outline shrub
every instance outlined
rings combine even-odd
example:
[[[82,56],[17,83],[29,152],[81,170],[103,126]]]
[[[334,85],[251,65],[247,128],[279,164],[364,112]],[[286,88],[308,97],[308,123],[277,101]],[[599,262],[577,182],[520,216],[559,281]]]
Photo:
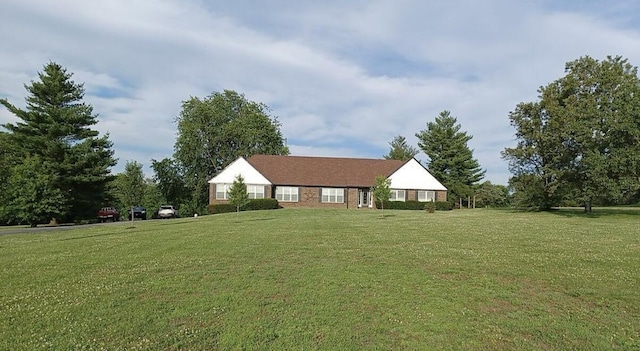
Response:
[[[268,199],[253,199],[248,202],[245,206],[241,207],[241,211],[258,210],[278,209],[279,207],[278,201],[275,199],[266,198]],[[234,205],[227,203],[221,204],[212,204],[208,205],[207,209],[210,214],[218,214],[223,213],[236,212],[236,208]]]
[[[405,201],[404,204],[406,210],[424,210],[425,203],[413,200],[409,201]]]
[[[436,210],[440,211],[451,210],[453,209],[453,202],[449,201],[425,202],[411,200],[409,201],[384,201],[384,209],[407,210],[428,210],[426,206],[433,206],[429,204],[434,204]],[[376,201],[376,208],[380,210],[380,201]]]
[[[434,202],[428,202],[424,205],[424,209],[429,213],[434,213],[436,209],[436,206]]]
[[[216,214],[233,212],[237,211],[235,206],[230,204],[225,203],[223,204],[210,204],[207,209],[210,214]]]
[[[425,210],[425,202],[421,202],[413,200],[407,201],[384,201],[384,209],[407,210]],[[380,209],[380,201],[376,201],[376,208]]]
[[[241,208],[243,210],[261,210],[278,209],[279,207],[278,200],[270,198],[266,198],[264,199],[253,199],[249,201],[246,205]]]
[[[439,211],[444,211],[453,210],[453,208],[454,206],[452,201],[438,201],[436,202],[435,203],[435,209]]]

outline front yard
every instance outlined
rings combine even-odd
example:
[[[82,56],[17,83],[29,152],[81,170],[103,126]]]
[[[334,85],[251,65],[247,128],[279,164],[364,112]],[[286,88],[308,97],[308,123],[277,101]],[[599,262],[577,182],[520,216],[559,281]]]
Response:
[[[640,209],[605,211],[589,216],[569,211],[550,213],[520,213],[492,210],[461,210],[429,214],[424,211],[386,211],[383,219],[378,211],[290,209],[248,212],[161,221],[145,221],[64,231],[0,236],[0,349],[106,350],[317,349],[327,350],[400,349],[568,350],[639,349],[640,343]]]

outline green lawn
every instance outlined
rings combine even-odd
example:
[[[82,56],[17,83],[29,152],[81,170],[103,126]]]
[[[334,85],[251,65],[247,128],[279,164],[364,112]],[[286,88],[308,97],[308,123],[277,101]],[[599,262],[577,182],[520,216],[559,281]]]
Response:
[[[0,350],[406,350],[616,350],[640,349],[640,209],[601,211],[587,217],[578,211],[558,211],[554,213],[522,213],[492,210],[461,210],[429,214],[423,211],[386,211],[383,219],[379,211],[337,210],[280,210],[247,212],[171,220],[160,220],[89,227],[65,231],[0,236]]]

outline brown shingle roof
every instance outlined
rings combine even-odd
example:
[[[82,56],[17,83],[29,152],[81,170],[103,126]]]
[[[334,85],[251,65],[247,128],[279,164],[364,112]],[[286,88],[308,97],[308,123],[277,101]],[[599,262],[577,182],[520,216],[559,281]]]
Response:
[[[254,155],[247,160],[250,164],[271,182],[275,185],[346,187],[370,187],[374,185],[376,175],[382,175],[388,177],[403,165],[406,161],[394,160],[350,158],[315,157],[295,156],[263,155]]]

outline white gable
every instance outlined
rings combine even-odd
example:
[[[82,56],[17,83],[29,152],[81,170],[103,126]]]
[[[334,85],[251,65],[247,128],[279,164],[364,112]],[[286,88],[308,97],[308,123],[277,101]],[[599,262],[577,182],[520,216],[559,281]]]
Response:
[[[209,183],[228,184],[233,183],[237,176],[240,175],[244,178],[244,183],[254,185],[272,185],[268,180],[250,164],[244,158],[240,157],[229,165],[220,173],[210,180]]]
[[[448,190],[434,177],[416,160],[412,159],[406,163],[389,177],[391,184],[390,188],[395,189],[435,190]]]

